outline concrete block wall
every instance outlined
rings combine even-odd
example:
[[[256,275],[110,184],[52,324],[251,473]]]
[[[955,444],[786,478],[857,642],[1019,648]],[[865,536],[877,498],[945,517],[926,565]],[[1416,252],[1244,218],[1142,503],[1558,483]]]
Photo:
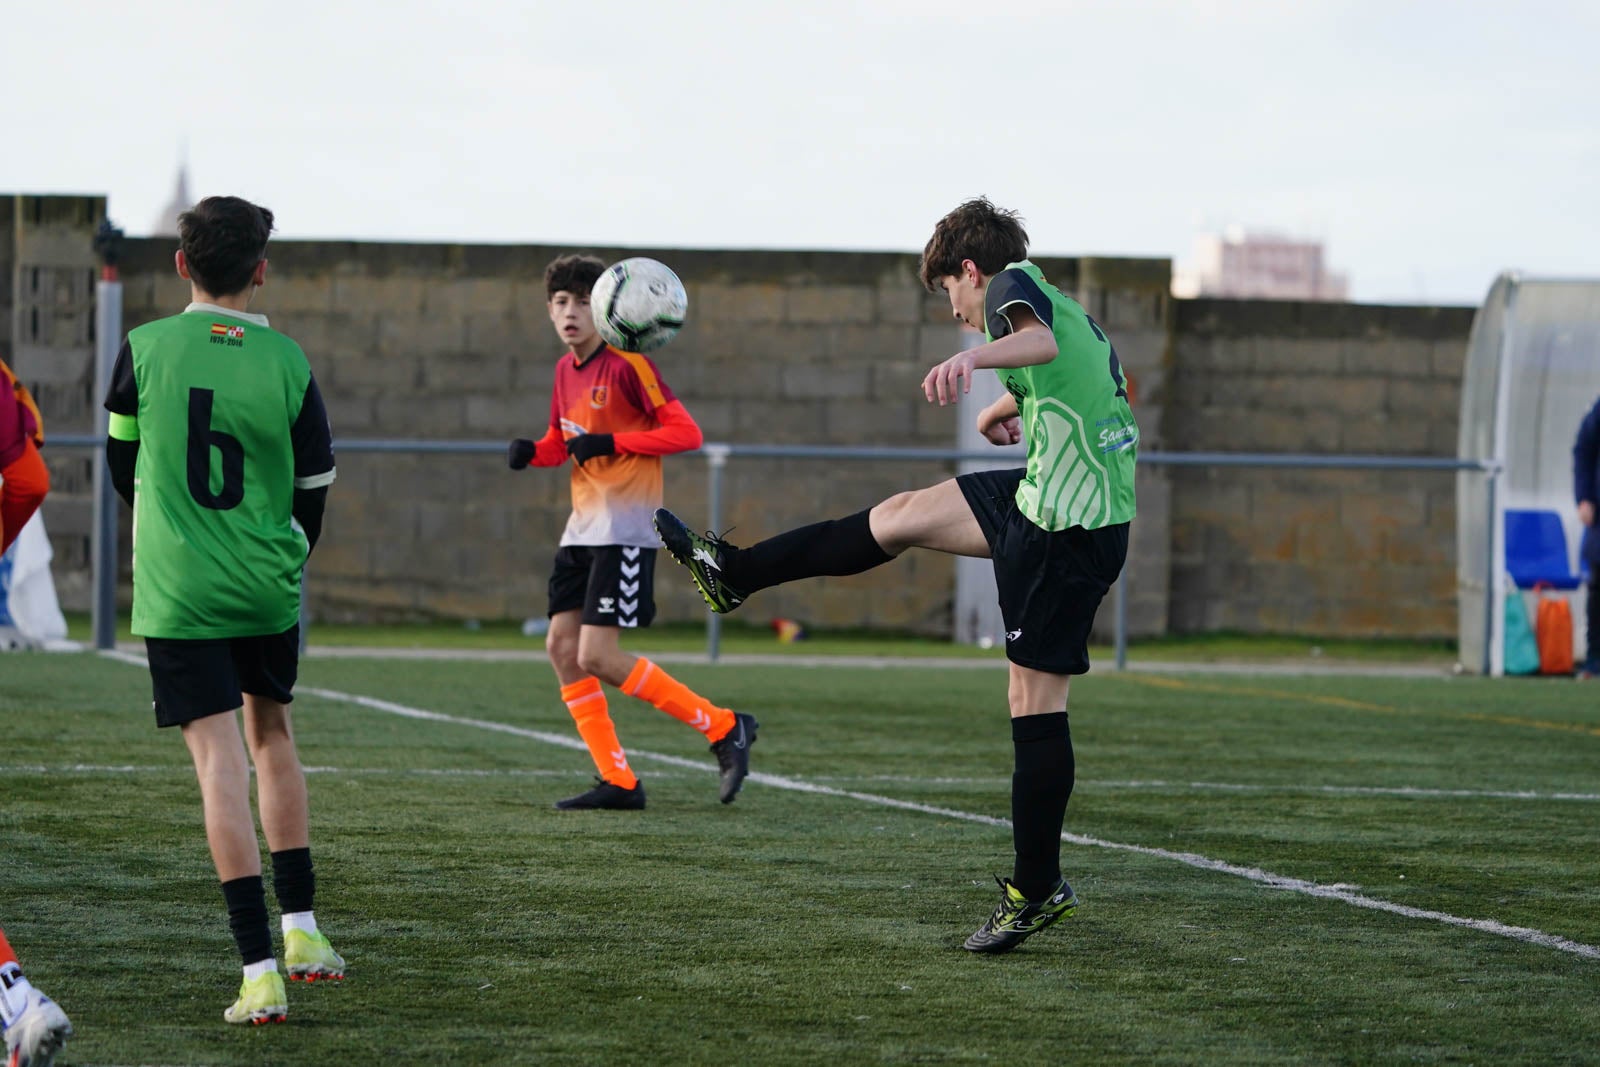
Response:
[[[605,260],[648,254],[674,266],[690,293],[689,325],[655,357],[665,378],[699,421],[709,441],[953,448],[953,412],[928,405],[918,388],[931,360],[957,351],[959,339],[945,300],[923,292],[915,279],[916,256],[896,254],[590,249]],[[547,261],[573,248],[282,242],[271,245],[268,282],[252,306],[305,347],[326,398],[336,436],[492,440],[541,435],[547,422],[554,363],[564,350],[549,326],[542,277]],[[499,456],[413,457],[341,454],[323,543],[309,568],[312,611],[322,618],[521,617],[544,612],[547,570],[569,508],[567,470],[509,471]],[[948,476],[942,464],[733,460],[725,471],[725,523],[747,540],[868,506],[892,493]],[[811,583],[754,602],[744,614],[764,619],[782,613],[827,626],[875,625],[934,633],[950,631],[952,567],[947,559],[905,560],[861,578]],[[124,271],[128,327],[181,309],[189,294],[171,269],[172,240],[133,241]],[[673,457],[667,459],[667,502],[694,521],[704,521],[708,482],[703,458]],[[704,607],[683,576],[668,564],[656,584],[662,619],[699,619]]]
[[[1111,335],[1131,382],[1145,449],[1453,455],[1461,368],[1473,309],[1171,300],[1166,260],[1041,259],[1046,275],[1081,301]],[[1450,475],[1145,468],[1139,474],[1140,507],[1127,576],[1134,634],[1215,630],[1446,636],[1454,633],[1454,480]],[[649,254],[674,266],[690,289],[690,325],[656,360],[713,442],[954,447],[955,409],[927,405],[918,386],[928,367],[962,346],[944,298],[920,290],[912,254],[589,248],[606,259]],[[502,440],[543,433],[557,344],[545,316],[542,268],[567,248],[284,241],[272,245],[269,281],[254,306],[307,349],[339,437]],[[309,570],[313,614],[324,619],[516,618],[543,613],[545,576],[569,506],[565,471],[509,472],[498,455],[416,457],[345,453],[330,504],[326,537]],[[0,352],[39,395],[52,430],[86,432],[92,424],[93,229],[105,212],[103,197],[0,197],[0,335]],[[891,494],[950,476],[942,463],[733,459],[725,470],[723,524],[738,542],[867,507]],[[954,564],[938,555],[915,553],[865,576],[819,580],[765,592],[740,614],[758,622],[782,614],[822,626],[873,626],[947,635],[953,627]],[[48,452],[56,488],[46,505],[58,590],[69,610],[88,607],[89,475],[97,453]],[[132,240],[123,261],[125,329],[181,309],[190,294],[172,270],[173,239]],[[667,459],[667,502],[692,521],[706,521],[707,469],[699,456]],[[699,619],[704,609],[686,581],[664,560],[658,590],[662,619]],[[124,602],[129,537],[123,516]]]
[[[1455,632],[1455,475],[1448,473],[1183,468],[1172,472],[1171,630],[1451,637]],[[1177,302],[1165,431],[1168,447],[1180,451],[1453,456],[1462,371],[1473,309],[1197,300]]]

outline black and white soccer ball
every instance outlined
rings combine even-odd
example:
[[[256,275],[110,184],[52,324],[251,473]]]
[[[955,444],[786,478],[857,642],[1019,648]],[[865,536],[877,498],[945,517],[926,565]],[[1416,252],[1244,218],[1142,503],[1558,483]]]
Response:
[[[657,349],[668,343],[683,327],[687,308],[687,294],[681,281],[671,269],[652,258],[636,257],[623,260],[609,267],[596,282],[591,293],[590,304],[597,331],[607,343],[620,350],[643,353]]]

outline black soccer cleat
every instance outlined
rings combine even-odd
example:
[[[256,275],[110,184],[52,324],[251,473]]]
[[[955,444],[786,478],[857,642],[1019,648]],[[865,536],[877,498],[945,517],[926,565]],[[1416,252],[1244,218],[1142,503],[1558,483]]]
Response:
[[[596,785],[586,792],[556,802],[554,806],[561,810],[588,810],[601,809],[624,810],[643,810],[646,804],[645,792],[641,780],[631,789],[625,789],[596,776]]]
[[[735,713],[735,725],[721,740],[710,744],[710,750],[716,757],[721,774],[719,795],[722,803],[727,804],[733,802],[749,772],[750,747],[756,742],[759,723],[753,716],[742,713]]]
[[[727,614],[741,604],[747,594],[728,586],[721,578],[726,552],[734,547],[722,538],[710,535],[702,536],[693,532],[667,509],[659,508],[654,513],[654,526],[669,554],[687,568],[707,604],[718,614]]]
[[[963,947],[968,951],[995,954],[1008,952],[1020,945],[1030,935],[1074,913],[1079,902],[1065,878],[1059,880],[1045,900],[1037,903],[1028,901],[1009,879],[997,878],[1002,890],[1002,900],[984,924],[966,940]]]

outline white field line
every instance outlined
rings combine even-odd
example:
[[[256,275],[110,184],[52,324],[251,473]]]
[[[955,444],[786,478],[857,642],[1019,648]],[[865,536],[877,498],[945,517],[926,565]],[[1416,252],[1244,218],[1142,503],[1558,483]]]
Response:
[[[1143,790],[1175,792],[1208,791],[1272,794],[1317,794],[1394,797],[1404,799],[1510,799],[1514,800],[1600,802],[1600,793],[1552,793],[1522,790],[1476,790],[1406,787],[1283,785],[1209,782],[1175,782],[1159,780],[1100,780],[1079,778],[1077,789]],[[490,778],[503,777],[572,777],[570,770],[519,768],[492,768],[344,767],[308,765],[302,768],[306,774],[344,776],[422,776]],[[151,765],[104,765],[79,763],[55,765],[35,764],[0,764],[0,775],[33,774],[129,774],[192,773],[189,764]],[[816,775],[794,780],[812,784],[879,782],[927,786],[948,785],[1002,786],[1008,779],[1001,777],[886,775]],[[695,764],[695,771],[706,771],[705,765]],[[657,777],[678,777],[672,773]],[[308,686],[300,691],[313,692]]]
[[[490,778],[499,777],[573,777],[572,771],[513,768],[488,769],[466,768],[385,768],[379,767],[349,768],[307,765],[301,768],[308,775],[359,776],[420,776]],[[31,765],[0,765],[0,775],[27,774],[49,775],[66,774],[180,774],[186,777],[193,775],[193,767],[187,764],[151,765],[106,765],[84,764],[48,765],[35,764]]]
[[[1186,791],[1209,791],[1276,794],[1315,794],[1396,797],[1400,798],[1497,799],[1600,802],[1600,793],[1541,792],[1525,790],[1483,790],[1445,789],[1403,786],[1350,786],[1253,783],[1183,782],[1160,780],[1101,780],[1077,778],[1076,788],[1119,790]],[[900,782],[912,784],[961,784],[990,785],[1005,780],[999,777],[936,777],[905,775],[838,776],[821,775],[807,777],[812,782]]]
[[[1199,869],[1236,876],[1270,888],[1341,902],[1356,907],[1465,928],[1599,960],[1600,948],[1529,928],[1512,926],[1490,919],[1475,919],[1398,904],[1359,894],[1340,884],[1325,885],[1276,874],[1256,867],[1244,867],[1196,854],[1111,841],[1072,833],[1062,833],[1062,840],[1070,844],[1120,851],[1175,861]],[[496,722],[449,715],[361,695],[320,688],[302,687],[301,692],[411,719],[475,727],[572,749],[587,750],[582,740]],[[867,804],[1008,829],[1011,824],[1007,819],[815,784],[781,776],[752,772],[748,781],[789,791],[853,799]],[[703,762],[634,749],[630,755],[674,766],[714,772],[715,768]],[[111,651],[108,656],[137,665],[145,665],[141,657]]]

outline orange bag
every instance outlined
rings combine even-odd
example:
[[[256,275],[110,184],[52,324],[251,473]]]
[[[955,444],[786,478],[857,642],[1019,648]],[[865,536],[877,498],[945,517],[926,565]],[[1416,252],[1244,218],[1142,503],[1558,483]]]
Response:
[[[1535,625],[1535,631],[1540,660],[1540,673],[1550,675],[1571,675],[1574,669],[1573,634],[1574,629],[1570,606],[1564,597],[1544,595],[1540,590],[1549,587],[1544,583],[1537,583],[1534,590],[1539,593]]]
[[[43,421],[38,406],[31,394],[6,364],[0,360],[0,403],[7,393],[13,394],[20,410],[24,433],[33,440],[36,447],[44,447]]]

